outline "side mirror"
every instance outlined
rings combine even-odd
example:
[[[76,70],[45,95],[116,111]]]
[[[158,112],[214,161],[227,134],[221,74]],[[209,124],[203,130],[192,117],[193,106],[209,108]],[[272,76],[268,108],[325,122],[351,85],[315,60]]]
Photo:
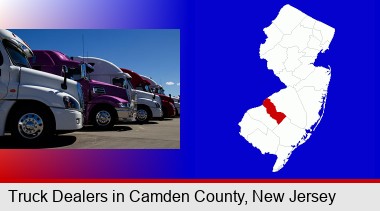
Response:
[[[87,64],[81,64],[80,68],[81,72],[81,79],[86,78],[87,74],[86,68],[87,70],[86,65]]]
[[[67,66],[63,65],[62,68],[62,72],[64,79],[63,83],[61,84],[61,88],[65,90],[67,89],[67,80],[68,70]]]
[[[90,73],[94,72],[94,67],[90,64],[86,63],[85,66],[85,71],[86,73]]]

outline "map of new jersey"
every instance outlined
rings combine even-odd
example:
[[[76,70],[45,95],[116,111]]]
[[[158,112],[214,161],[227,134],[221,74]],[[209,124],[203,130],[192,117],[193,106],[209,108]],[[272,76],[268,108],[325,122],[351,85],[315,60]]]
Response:
[[[325,108],[329,85],[331,77],[331,68],[314,66],[314,63],[319,53],[324,53],[328,48],[334,36],[335,29],[323,23],[312,18],[295,8],[289,5],[285,5],[280,11],[278,15],[264,31],[267,36],[265,43],[260,46],[260,58],[266,60],[268,69],[273,71],[276,76],[284,83],[286,87],[278,92],[271,95],[264,99],[262,105],[251,109],[247,111],[239,124],[241,129],[240,134],[243,137],[263,154],[272,154],[278,156],[273,168],[273,173],[281,170],[288,161],[293,151],[308,140],[319,124],[323,116]]]

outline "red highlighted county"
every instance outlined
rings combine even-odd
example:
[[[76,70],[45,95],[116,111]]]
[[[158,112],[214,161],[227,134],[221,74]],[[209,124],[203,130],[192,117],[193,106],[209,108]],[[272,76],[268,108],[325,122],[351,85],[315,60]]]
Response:
[[[272,101],[268,98],[263,101],[263,105],[266,109],[267,113],[271,116],[270,117],[277,121],[278,124],[280,124],[286,116],[284,113],[280,112],[277,111],[275,105],[271,102]]]

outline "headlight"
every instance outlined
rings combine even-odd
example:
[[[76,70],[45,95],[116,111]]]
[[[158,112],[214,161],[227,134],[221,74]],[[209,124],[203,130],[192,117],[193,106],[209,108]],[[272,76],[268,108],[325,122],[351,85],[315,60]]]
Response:
[[[80,106],[78,102],[73,98],[68,96],[64,96],[63,98],[63,102],[65,106],[66,109],[73,109],[80,110]]]
[[[130,108],[130,103],[119,103],[119,107],[122,108]]]

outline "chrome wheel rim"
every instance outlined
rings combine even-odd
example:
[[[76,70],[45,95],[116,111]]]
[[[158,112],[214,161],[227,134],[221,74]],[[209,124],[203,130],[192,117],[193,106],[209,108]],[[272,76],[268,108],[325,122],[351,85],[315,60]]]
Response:
[[[111,114],[107,111],[102,110],[104,111],[99,111],[96,116],[96,123],[99,125],[104,126],[108,125],[111,121]]]
[[[148,115],[147,111],[143,109],[141,109],[137,111],[137,119],[140,121],[145,121],[147,119]]]
[[[41,117],[38,115],[34,113],[28,113],[26,114],[25,114],[19,119],[18,124],[18,130],[21,136],[27,139],[34,139],[40,136],[43,131],[44,127],[43,121]]]

